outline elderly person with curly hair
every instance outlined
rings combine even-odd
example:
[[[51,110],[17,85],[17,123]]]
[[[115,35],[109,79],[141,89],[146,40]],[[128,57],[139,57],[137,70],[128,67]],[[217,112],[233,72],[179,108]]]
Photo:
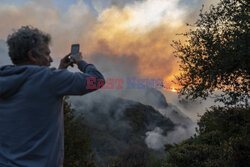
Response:
[[[97,70],[93,64],[89,64],[82,60],[81,54],[71,55],[73,61],[78,67],[81,72],[71,72],[67,70],[68,65],[72,65],[67,56],[62,59],[60,64],[59,69],[49,68],[52,59],[50,55],[49,45],[51,40],[50,35],[46,34],[35,28],[28,26],[23,26],[12,34],[8,36],[7,42],[9,49],[9,55],[14,65],[8,65],[0,67],[0,167],[62,167],[64,154],[64,130],[62,106],[62,100],[64,95],[83,95],[102,87],[105,81],[103,75]],[[95,89],[87,89],[87,79],[90,77],[96,80],[102,81],[102,85]]]

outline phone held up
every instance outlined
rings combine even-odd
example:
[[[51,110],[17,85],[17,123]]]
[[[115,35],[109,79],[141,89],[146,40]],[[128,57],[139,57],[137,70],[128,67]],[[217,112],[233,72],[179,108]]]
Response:
[[[69,56],[68,59],[69,62],[73,63],[74,61],[71,57],[71,55],[77,55],[75,54],[79,53],[80,45],[78,44],[72,44],[71,47],[71,51]]]

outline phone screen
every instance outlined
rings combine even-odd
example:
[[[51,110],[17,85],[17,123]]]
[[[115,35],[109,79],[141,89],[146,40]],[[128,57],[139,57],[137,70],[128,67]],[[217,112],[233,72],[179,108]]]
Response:
[[[80,45],[78,44],[72,44],[71,49],[71,54],[74,54],[72,55],[79,53],[79,49]]]

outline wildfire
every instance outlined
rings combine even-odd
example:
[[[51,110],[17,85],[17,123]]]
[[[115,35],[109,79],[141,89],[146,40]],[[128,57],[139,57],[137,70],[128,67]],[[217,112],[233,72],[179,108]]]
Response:
[[[79,36],[83,39],[80,43],[83,50],[88,53],[89,56],[101,53],[104,56],[106,56],[110,59],[114,58],[114,61],[118,57],[127,57],[129,61],[131,57],[135,59],[132,64],[132,65],[136,64],[136,70],[142,78],[160,78],[167,81],[165,85],[169,91],[172,87],[179,88],[171,82],[174,80],[174,75],[178,74],[178,66],[177,61],[173,54],[174,49],[170,45],[173,40],[181,39],[179,35],[177,38],[176,34],[180,32],[184,32],[186,29],[183,18],[186,9],[178,8],[178,0],[171,0],[167,1],[161,0],[147,0],[142,2],[137,2],[132,5],[129,5],[123,8],[118,8],[113,6],[102,11],[88,33],[83,33]]]
[[[2,37],[8,32],[11,27],[18,27],[21,25],[33,25],[46,32],[50,33],[56,42],[53,44],[52,51],[56,55],[63,55],[69,51],[69,46],[75,42],[79,43],[86,60],[95,64],[99,60],[92,55],[100,54],[113,62],[118,65],[112,68],[119,67],[120,62],[115,61],[121,57],[121,60],[126,59],[128,64],[127,69],[121,69],[127,76],[130,71],[132,77],[136,72],[136,76],[143,78],[160,78],[164,80],[166,89],[171,91],[172,87],[180,88],[171,82],[174,78],[174,75],[178,74],[178,66],[176,58],[173,55],[174,49],[171,45],[173,40],[179,40],[183,37],[175,35],[187,30],[186,22],[191,19],[186,17],[188,12],[187,8],[179,6],[179,0],[145,0],[143,1],[135,1],[122,7],[111,6],[106,8],[99,12],[97,18],[91,11],[85,1],[80,1],[70,7],[68,11],[61,16],[53,6],[50,8],[40,6],[40,2],[29,3],[23,6],[14,6],[10,5],[0,9],[0,16],[10,15],[8,22],[0,26],[1,30],[0,34]],[[45,18],[46,22],[39,22],[41,16]],[[108,65],[105,72],[112,73]]]
[[[171,91],[175,93],[177,93],[177,90],[174,88],[172,88]]]

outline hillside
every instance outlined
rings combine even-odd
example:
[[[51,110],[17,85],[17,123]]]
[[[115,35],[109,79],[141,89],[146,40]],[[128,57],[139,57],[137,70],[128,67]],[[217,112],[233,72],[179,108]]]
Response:
[[[183,115],[178,109],[167,103],[164,96],[158,90],[150,90],[146,92],[148,99],[153,96],[158,96],[161,98],[160,103],[155,100],[149,105],[134,101],[106,95],[105,98],[98,98],[90,104],[88,100],[82,99],[81,103],[71,100],[76,107],[76,111],[85,115],[84,124],[89,130],[92,144],[91,145],[94,152],[96,161],[100,164],[106,164],[122,156],[123,152],[128,154],[135,149],[132,148],[138,148],[138,150],[144,151],[148,154],[153,155],[164,156],[164,149],[160,149],[154,150],[149,148],[145,142],[148,132],[152,132],[157,128],[163,130],[159,137],[163,136],[164,137],[170,133],[174,133],[178,127],[189,128],[184,126],[186,122],[191,122],[191,120]],[[162,110],[166,110],[166,115],[174,116],[180,120],[172,120],[161,113],[155,108],[150,105],[152,105],[158,105]],[[157,138],[153,138],[152,144],[157,144]],[[181,121],[183,125],[180,124]]]

